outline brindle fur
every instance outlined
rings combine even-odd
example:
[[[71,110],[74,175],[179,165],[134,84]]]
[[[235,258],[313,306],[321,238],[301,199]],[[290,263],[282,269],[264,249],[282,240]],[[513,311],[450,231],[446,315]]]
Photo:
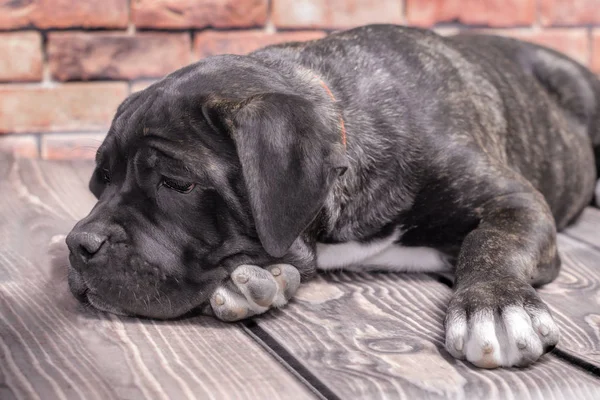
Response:
[[[434,247],[449,255],[456,266],[456,294],[450,307],[472,309],[516,302],[538,301],[530,286],[548,283],[558,275],[560,262],[556,247],[556,231],[574,220],[591,200],[596,176],[593,148],[600,150],[600,83],[589,71],[562,55],[539,46],[492,36],[462,35],[446,38],[425,30],[386,25],[374,25],[332,34],[320,40],[271,46],[246,56],[215,56],[182,69],[129,98],[119,107],[109,134],[99,151],[98,166],[90,185],[100,202],[74,229],[67,240],[72,251],[71,288],[78,297],[91,290],[124,312],[159,318],[174,317],[203,304],[217,285],[240,263],[264,265],[280,260],[297,266],[305,279],[315,274],[315,242],[371,241],[401,228],[401,245]],[[108,238],[103,252],[84,262],[78,256],[82,234],[91,232]],[[169,192],[159,185],[161,174],[199,183],[188,196]],[[347,130],[347,148],[340,143],[340,116]],[[111,184],[102,183],[102,170],[110,171]],[[337,100],[333,101],[319,82],[325,81]]]

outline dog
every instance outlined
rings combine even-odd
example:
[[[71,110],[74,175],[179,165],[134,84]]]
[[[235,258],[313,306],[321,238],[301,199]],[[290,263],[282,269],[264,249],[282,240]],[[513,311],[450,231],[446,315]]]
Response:
[[[550,49],[507,38],[472,34],[443,37],[427,30],[390,25],[371,25],[331,34],[323,39],[269,46],[245,56],[231,55],[213,56],[181,69],[128,98],[119,107],[99,152],[89,188],[99,200],[88,216],[77,223],[66,239],[70,252],[69,285],[75,297],[107,312],[163,319],[177,317],[194,310],[212,313],[222,320],[237,320],[286,304],[300,284],[322,269],[454,272],[455,283],[445,322],[447,351],[454,356],[484,368],[527,366],[555,346],[560,335],[549,311],[534,288],[552,281],[561,269],[555,233],[574,221],[592,200],[600,157],[600,82],[586,68]]]

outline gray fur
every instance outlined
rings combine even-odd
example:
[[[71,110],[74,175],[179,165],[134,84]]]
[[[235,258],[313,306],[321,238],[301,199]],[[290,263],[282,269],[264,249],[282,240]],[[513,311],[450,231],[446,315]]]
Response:
[[[532,288],[555,279],[560,266],[555,233],[574,220],[592,199],[597,171],[593,161],[600,148],[600,84],[589,71],[557,52],[515,40],[475,35],[444,38],[426,30],[387,25],[374,25],[332,34],[320,40],[271,46],[246,56],[215,56],[177,71],[125,101],[118,110],[106,140],[99,150],[98,167],[89,185],[100,201],[90,215],[78,223],[67,240],[72,253],[71,288],[82,300],[91,293],[120,312],[166,319],[206,305],[211,293],[242,263],[265,266],[280,262],[296,266],[305,281],[315,273],[315,243],[368,242],[401,230],[400,245],[432,247],[448,256],[456,271],[455,295],[448,309],[458,316],[492,308],[500,312],[510,306],[526,307],[536,316],[546,308]],[[176,193],[163,183],[165,176],[194,185],[188,193]],[[90,252],[90,237],[105,244],[96,252]],[[342,123],[347,133],[347,146],[342,145]],[[332,90],[334,100],[320,82]]]

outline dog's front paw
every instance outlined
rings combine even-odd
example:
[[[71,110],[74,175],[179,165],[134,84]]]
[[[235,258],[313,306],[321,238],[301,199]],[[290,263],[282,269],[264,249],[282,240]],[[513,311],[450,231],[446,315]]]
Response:
[[[218,287],[211,297],[210,306],[215,317],[224,321],[235,321],[266,312],[271,308],[284,306],[297,290],[300,284],[300,273],[296,268],[288,264],[275,264],[264,269],[254,265],[241,265],[236,268],[226,283]]]
[[[524,367],[536,361],[542,354],[553,349],[558,342],[559,331],[548,309],[529,284],[503,282],[494,284],[478,284],[455,293],[449,307],[445,322],[446,330],[446,348],[454,357],[467,360],[476,366],[483,368],[512,367]]]

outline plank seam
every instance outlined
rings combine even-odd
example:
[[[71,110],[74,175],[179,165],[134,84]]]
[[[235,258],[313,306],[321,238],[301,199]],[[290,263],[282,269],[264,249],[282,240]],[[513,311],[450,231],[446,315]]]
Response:
[[[427,273],[424,275],[426,275],[440,283],[452,289],[453,288],[453,284],[452,280],[445,276],[434,273]]]
[[[600,367],[593,364],[567,351],[555,348],[550,354],[572,365],[597,378],[600,378]]]
[[[315,395],[320,399],[331,400],[341,400],[341,398],[337,395],[322,381],[316,376],[266,331],[253,320],[241,322],[242,328],[248,336],[261,346],[285,368],[301,382]]]

